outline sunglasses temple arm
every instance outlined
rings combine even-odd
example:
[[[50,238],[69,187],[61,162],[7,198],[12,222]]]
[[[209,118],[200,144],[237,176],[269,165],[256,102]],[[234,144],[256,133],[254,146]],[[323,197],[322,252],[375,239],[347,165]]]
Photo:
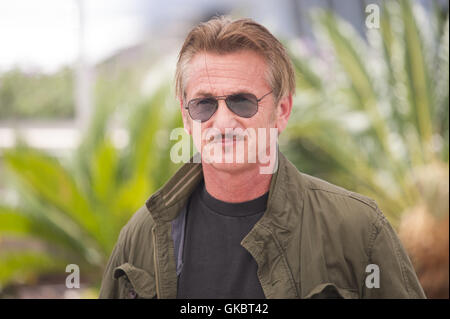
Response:
[[[260,98],[256,100],[259,102],[265,97],[273,92],[274,91],[271,91],[267,93]]]

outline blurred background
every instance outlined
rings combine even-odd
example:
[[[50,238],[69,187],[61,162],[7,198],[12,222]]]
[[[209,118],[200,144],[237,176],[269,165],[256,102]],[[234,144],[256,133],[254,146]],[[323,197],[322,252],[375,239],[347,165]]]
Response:
[[[173,78],[178,50],[191,27],[218,14],[252,18],[264,25],[288,47],[296,69],[297,87],[290,124],[279,140],[281,149],[299,170],[375,199],[398,233],[409,254],[428,298],[449,298],[449,1],[302,0],[268,1],[244,0],[211,1],[201,0],[146,1],[142,0],[0,0],[0,298],[97,298],[103,270],[120,230],[132,215],[178,168],[169,158],[170,147],[176,142],[169,139],[171,129],[183,126],[175,98]],[[66,289],[67,264],[79,264],[81,285],[79,289]]]

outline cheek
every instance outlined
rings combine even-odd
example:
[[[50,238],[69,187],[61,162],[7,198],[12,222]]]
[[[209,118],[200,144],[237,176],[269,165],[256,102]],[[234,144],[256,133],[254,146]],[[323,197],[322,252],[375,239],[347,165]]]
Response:
[[[278,117],[278,107],[276,106],[272,108],[271,107],[270,116],[270,121],[271,123],[275,123],[277,121]]]
[[[191,119],[187,111],[188,110],[183,109],[182,112],[182,117],[183,123],[185,127],[190,127],[191,125]]]
[[[276,125],[277,115],[276,110],[271,108],[270,111],[266,109],[264,113],[262,113],[256,118],[255,119],[255,127],[259,127],[264,128],[273,127]]]

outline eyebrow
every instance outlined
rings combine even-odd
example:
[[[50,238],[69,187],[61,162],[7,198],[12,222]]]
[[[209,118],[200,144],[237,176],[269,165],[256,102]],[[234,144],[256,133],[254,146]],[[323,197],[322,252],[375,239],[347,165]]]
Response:
[[[193,96],[196,97],[208,97],[215,96],[211,93],[206,91],[198,91],[200,92],[195,92],[197,93]]]
[[[195,96],[192,98],[205,97],[221,96],[223,95],[213,95],[212,93],[205,91],[198,91],[200,92],[196,92],[193,96]],[[243,90],[235,91],[229,94],[225,94],[227,95],[242,94],[240,93],[249,94],[254,94],[244,89]]]

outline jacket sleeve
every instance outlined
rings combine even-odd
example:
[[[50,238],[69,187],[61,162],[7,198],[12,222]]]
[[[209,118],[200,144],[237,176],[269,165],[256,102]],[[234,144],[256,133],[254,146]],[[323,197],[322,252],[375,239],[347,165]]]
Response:
[[[117,299],[123,297],[121,291],[120,282],[114,278],[114,269],[125,262],[123,251],[122,242],[120,239],[121,236],[119,236],[119,240],[114,247],[105,269],[103,275],[99,297],[99,299]]]
[[[413,299],[426,297],[417,277],[412,264],[406,252],[397,235],[381,211],[377,208],[378,219],[373,229],[371,244],[369,250],[369,262],[370,266],[366,268],[365,280],[363,281],[362,298],[404,298]]]

